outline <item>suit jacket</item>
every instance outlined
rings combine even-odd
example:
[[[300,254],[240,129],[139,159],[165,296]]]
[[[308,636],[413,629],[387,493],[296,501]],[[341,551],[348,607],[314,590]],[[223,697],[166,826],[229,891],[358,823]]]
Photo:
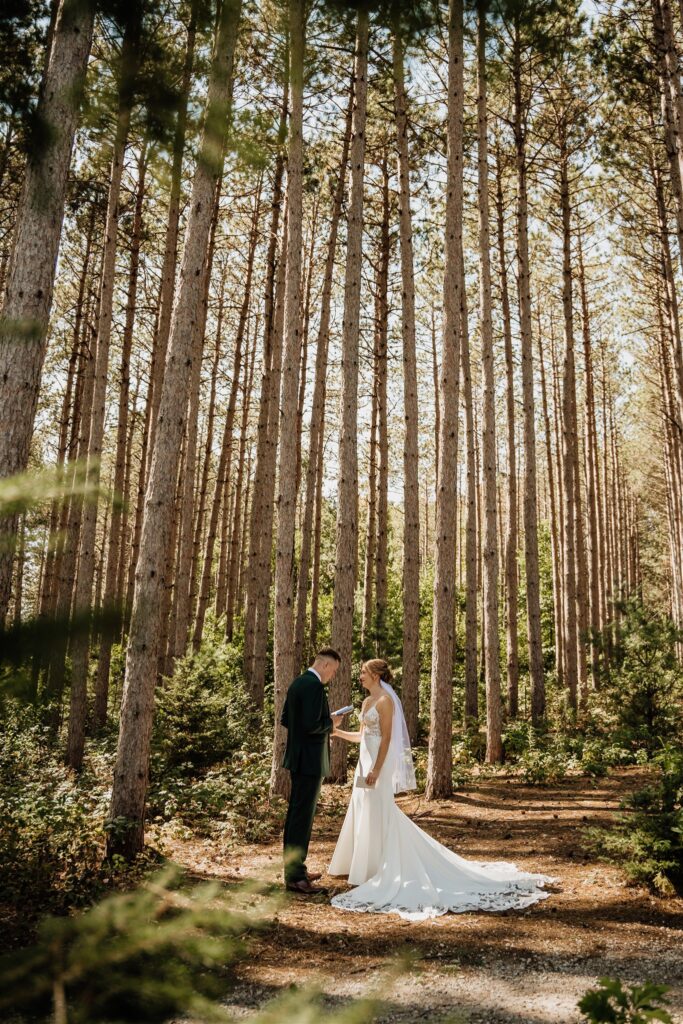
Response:
[[[283,765],[291,772],[322,777],[329,774],[329,735],[333,728],[327,697],[326,689],[315,673],[307,670],[289,685],[280,723],[288,730],[287,742]]]

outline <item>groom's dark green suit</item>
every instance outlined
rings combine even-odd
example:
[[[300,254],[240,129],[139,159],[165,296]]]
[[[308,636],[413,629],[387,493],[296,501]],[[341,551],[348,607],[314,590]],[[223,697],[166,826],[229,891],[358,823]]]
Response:
[[[285,879],[288,884],[304,880],[306,876],[305,862],[311,835],[313,820],[323,778],[329,771],[329,735],[333,728],[325,687],[315,672],[307,670],[289,685],[280,723],[288,729],[287,743],[283,764],[291,773],[291,793],[284,831]]]

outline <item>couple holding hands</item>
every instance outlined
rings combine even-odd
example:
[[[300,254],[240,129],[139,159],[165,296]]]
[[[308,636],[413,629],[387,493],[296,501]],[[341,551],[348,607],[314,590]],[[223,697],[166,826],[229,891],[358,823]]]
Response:
[[[352,888],[331,898],[334,907],[357,912],[395,913],[408,920],[424,920],[450,912],[519,910],[549,896],[542,887],[553,880],[544,875],[521,872],[512,862],[469,862],[439,843],[408,818],[395,803],[394,794],[416,789],[411,747],[401,703],[391,684],[392,674],[386,661],[372,658],[361,666],[360,681],[367,694],[361,707],[359,731],[346,731],[339,728],[348,708],[330,715],[326,689],[339,667],[342,658],[331,646],[319,650],[311,667],[290,684],[280,722],[289,731],[283,765],[291,772],[291,793],[284,831],[286,889],[305,895],[316,895],[328,891],[314,884],[322,875],[308,873],[305,865],[315,812],[323,779],[329,772],[329,741],[360,743],[360,750],[349,804],[327,874],[346,877]]]

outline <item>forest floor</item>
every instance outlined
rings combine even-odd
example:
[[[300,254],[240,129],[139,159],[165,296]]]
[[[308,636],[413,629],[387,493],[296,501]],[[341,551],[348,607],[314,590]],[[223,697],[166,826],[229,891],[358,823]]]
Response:
[[[581,831],[588,825],[608,825],[624,794],[641,787],[646,777],[640,768],[616,769],[603,779],[574,778],[546,787],[529,787],[512,778],[480,781],[446,801],[425,802],[422,797],[400,797],[400,807],[430,833],[465,857],[477,860],[512,860],[524,869],[557,877],[551,897],[522,912],[449,914],[425,923],[409,923],[394,915],[355,914],[332,908],[326,897],[307,898],[287,895],[272,927],[250,940],[250,956],[238,965],[230,1006],[237,1017],[246,1021],[271,998],[293,987],[316,986],[328,1008],[341,1007],[358,998],[380,992],[383,1003],[378,1022],[455,1021],[470,1024],[573,1024],[581,1019],[575,1003],[602,976],[618,977],[630,985],[648,980],[670,985],[670,1011],[677,1024],[683,1024],[683,899],[656,898],[643,888],[630,886],[618,868],[596,862],[586,854]],[[173,856],[195,876],[217,878],[229,883],[255,878],[273,881],[280,877],[280,841],[228,850],[194,840],[174,844]],[[325,786],[316,819],[308,864],[310,870],[324,871],[330,859],[349,791]],[[391,965],[407,953],[412,958],[401,974],[390,974]],[[322,877],[331,892],[345,889],[338,879]]]

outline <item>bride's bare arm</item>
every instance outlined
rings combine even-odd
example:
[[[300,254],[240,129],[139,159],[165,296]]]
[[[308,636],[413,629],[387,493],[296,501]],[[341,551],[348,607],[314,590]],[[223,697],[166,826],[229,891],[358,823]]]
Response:
[[[355,732],[340,730],[336,730],[332,732],[331,737],[333,738],[337,737],[345,740],[349,742],[360,742],[361,736],[361,731]]]

